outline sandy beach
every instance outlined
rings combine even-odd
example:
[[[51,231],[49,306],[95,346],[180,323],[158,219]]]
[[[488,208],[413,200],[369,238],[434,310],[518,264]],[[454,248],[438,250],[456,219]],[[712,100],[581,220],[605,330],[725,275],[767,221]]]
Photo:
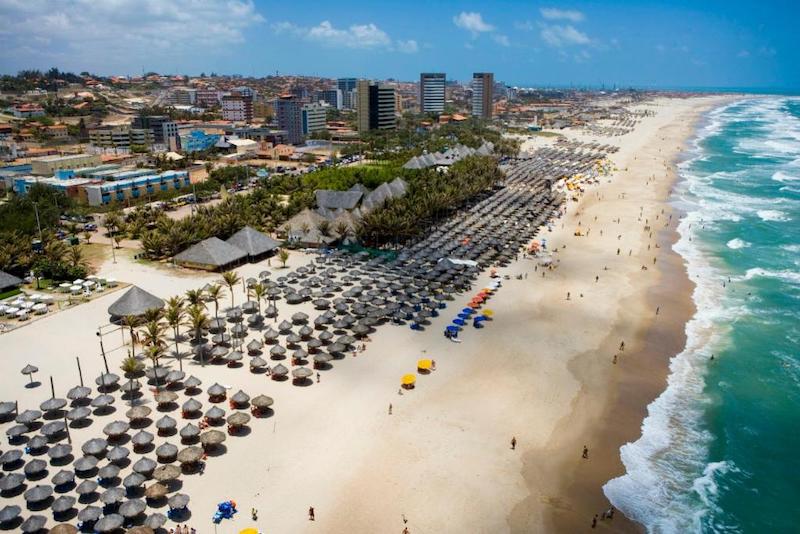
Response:
[[[265,532],[388,532],[433,533],[456,532],[571,532],[590,527],[593,515],[609,508],[600,488],[605,481],[622,472],[618,446],[637,437],[646,406],[663,388],[668,359],[682,348],[684,323],[691,316],[690,285],[680,260],[670,249],[678,217],[665,202],[674,179],[674,164],[700,113],[721,101],[710,97],[694,99],[659,99],[642,107],[656,113],[643,119],[633,132],[617,138],[566,132],[568,137],[620,146],[610,158],[617,170],[589,188],[579,201],[567,201],[565,214],[544,236],[558,266],[545,272],[534,258],[520,258],[498,272],[509,277],[489,302],[495,318],[482,330],[465,329],[458,344],[441,336],[452,313],[467,303],[472,293],[460,296],[422,333],[398,326],[381,326],[363,352],[338,361],[307,388],[275,382],[246,370],[184,361],[184,369],[202,380],[204,389],[215,381],[254,396],[263,393],[275,399],[273,416],[251,422],[249,436],[228,436],[225,454],[209,458],[204,474],[183,477],[181,490],[192,497],[189,524],[200,532],[234,533],[252,525]],[[50,396],[49,377],[53,375],[57,396],[78,383],[75,357],[80,356],[85,380],[93,382],[104,368],[95,331],[108,322],[107,307],[121,294],[115,293],[59,313],[0,337],[2,400],[19,400],[21,410],[35,408]],[[120,251],[116,264],[106,260],[98,274],[134,284],[165,299],[221,278],[216,274],[198,275],[135,262],[130,251]],[[400,376],[414,371],[418,358],[434,358],[437,370],[418,377],[416,389],[398,394]],[[120,374],[118,365],[127,352],[126,336],[117,331],[104,338],[111,371]],[[72,431],[73,443],[80,445],[107,422],[124,417],[125,406],[118,405],[116,414],[99,417],[91,428]],[[217,502],[235,499],[241,512],[215,527],[210,521]],[[19,371],[27,362],[39,367],[40,388],[29,388]],[[598,527],[629,532],[638,528],[618,514],[610,521],[599,521]],[[245,278],[278,265],[275,259],[270,268],[261,263],[236,269]],[[311,260],[301,252],[292,252],[288,265],[294,268]],[[289,308],[284,303],[281,318],[297,311],[313,312],[309,303]],[[236,304],[245,301],[243,289],[236,288]],[[489,284],[488,272],[483,274],[475,287]],[[308,521],[308,506],[315,507],[316,521]],[[258,509],[258,521],[251,521],[250,508]],[[584,444],[589,448],[587,460],[580,457]],[[180,391],[178,405],[187,399]],[[165,439],[178,444],[178,436]]]

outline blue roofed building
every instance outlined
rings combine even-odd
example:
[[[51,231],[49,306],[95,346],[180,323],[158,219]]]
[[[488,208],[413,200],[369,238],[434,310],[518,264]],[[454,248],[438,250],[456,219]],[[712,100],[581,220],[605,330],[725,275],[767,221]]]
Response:
[[[220,140],[221,136],[220,134],[208,134],[201,130],[191,130],[188,134],[180,136],[181,147],[184,152],[194,152],[206,150],[212,148]]]

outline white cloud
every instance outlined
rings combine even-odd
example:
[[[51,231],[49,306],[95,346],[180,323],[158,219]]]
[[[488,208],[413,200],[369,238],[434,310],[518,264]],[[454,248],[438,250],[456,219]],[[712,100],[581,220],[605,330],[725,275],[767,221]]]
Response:
[[[559,47],[579,45],[587,45],[592,41],[588,36],[571,25],[541,25],[540,36],[544,42],[553,47]]]
[[[453,21],[456,26],[460,28],[471,32],[475,35],[482,33],[494,31],[495,27],[489,24],[484,21],[481,14],[477,12],[461,12],[458,16],[453,17]]]
[[[409,40],[405,41],[399,40],[396,43],[396,47],[400,52],[407,53],[414,53],[418,52],[419,48],[418,43],[414,40]]]
[[[498,34],[493,37],[493,38],[496,42],[502,46],[509,47],[510,43],[509,39],[506,35]]]
[[[737,55],[738,58],[747,58],[751,55],[749,51],[745,49],[741,50],[740,50]]]
[[[17,61],[39,65],[41,60],[58,55],[68,58],[60,61],[60,66],[76,69],[105,69],[113,72],[121,65],[133,62],[141,67],[142,58],[149,59],[168,53],[170,61],[203,47],[213,52],[226,45],[245,42],[245,30],[265,20],[252,0],[130,0],[99,1],[85,0],[1,0],[0,5],[0,49],[7,53],[13,50],[26,52],[24,56],[16,57]]]
[[[566,20],[575,23],[583,21],[585,17],[582,12],[575,10],[563,10],[556,8],[541,8],[540,11],[542,17],[548,20]]]
[[[346,28],[337,28],[329,21],[325,20],[312,27],[301,27],[289,22],[279,22],[272,25],[273,31],[279,34],[288,33],[309,41],[320,43],[327,46],[339,48],[395,50],[404,53],[417,53],[420,45],[414,40],[401,40],[393,41],[388,34],[373,23],[352,25]]]
[[[531,21],[527,20],[523,21],[515,21],[514,23],[514,27],[519,30],[524,31],[531,31],[535,29],[534,25]]]

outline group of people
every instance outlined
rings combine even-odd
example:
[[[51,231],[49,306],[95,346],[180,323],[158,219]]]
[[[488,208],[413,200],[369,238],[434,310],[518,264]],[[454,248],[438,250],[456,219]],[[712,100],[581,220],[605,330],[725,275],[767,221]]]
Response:
[[[175,528],[170,528],[168,532],[171,534],[196,534],[195,528],[191,527],[191,528],[186,525],[179,525]]]

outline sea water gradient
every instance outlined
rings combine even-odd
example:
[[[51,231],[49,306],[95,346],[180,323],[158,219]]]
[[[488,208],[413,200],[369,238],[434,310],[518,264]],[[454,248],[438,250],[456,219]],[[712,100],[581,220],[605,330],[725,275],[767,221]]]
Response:
[[[691,145],[687,159],[679,164],[679,178],[671,201],[685,214],[678,226],[680,237],[674,249],[683,257],[695,287],[693,297],[697,312],[686,326],[686,348],[671,360],[667,389],[649,406],[639,439],[620,448],[626,474],[607,483],[603,489],[613,505],[654,533],[715,532],[800,532],[800,347],[800,98],[770,97],[737,101],[708,113]]]

